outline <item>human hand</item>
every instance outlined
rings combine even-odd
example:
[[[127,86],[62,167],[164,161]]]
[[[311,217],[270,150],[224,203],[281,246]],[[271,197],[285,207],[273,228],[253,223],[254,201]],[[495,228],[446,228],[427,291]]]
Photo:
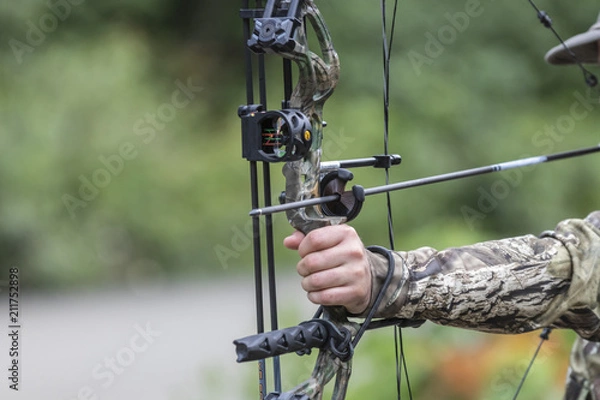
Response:
[[[284,246],[293,250],[297,250],[301,258],[297,266],[297,271],[303,278],[301,284],[311,302],[327,306],[344,306],[350,313],[359,314],[363,312],[369,304],[371,295],[371,270],[364,245],[355,230],[347,225],[335,225],[316,229],[305,235],[298,231],[284,239]]]

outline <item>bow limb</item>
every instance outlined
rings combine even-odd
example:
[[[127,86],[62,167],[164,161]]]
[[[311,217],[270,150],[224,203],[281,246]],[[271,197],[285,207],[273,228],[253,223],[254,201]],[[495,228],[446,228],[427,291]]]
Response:
[[[302,400],[304,396],[308,396],[307,399],[314,400],[322,400],[322,397],[325,385],[330,382],[333,377],[336,376],[336,381],[331,400],[343,400],[346,394],[348,383],[351,373],[351,360],[347,361],[342,361],[326,350],[321,350],[319,353],[315,367],[310,378],[292,390],[282,394],[277,397],[278,400],[298,399]]]
[[[316,363],[310,378],[288,392],[277,395],[275,399],[280,400],[305,400],[322,400],[324,387],[336,376],[335,386],[334,384],[331,400],[344,400],[352,370],[352,357],[343,360],[327,349],[322,349],[319,353]],[[353,336],[358,332],[358,325],[346,322],[342,324]]]
[[[295,62],[299,70],[298,82],[290,99],[290,106],[301,110],[310,120],[312,129],[312,145],[306,156],[302,160],[287,162],[283,168],[283,173],[286,179],[285,202],[292,202],[312,198],[319,196],[320,165],[322,154],[323,130],[323,107],[325,102],[333,92],[338,82],[340,69],[339,58],[333,46],[329,32],[319,11],[312,1],[304,1],[303,5],[304,9],[302,13],[311,24],[316,35],[321,49],[321,57],[309,50],[305,30],[301,28],[296,30],[296,45],[293,51],[280,55]],[[287,212],[288,219],[293,227],[305,233],[317,228],[332,224],[337,224],[345,221],[345,217],[337,217],[325,216],[319,205]]]
[[[323,132],[323,105],[333,92],[339,79],[340,66],[338,54],[335,50],[328,30],[320,12],[312,0],[307,0],[302,3],[304,8],[302,14],[311,25],[317,37],[321,52],[321,56],[309,50],[305,31],[302,26],[297,30],[295,51],[280,54],[295,62],[299,72],[298,82],[293,92],[289,103],[292,108],[297,108],[310,119],[312,130],[312,145],[303,160],[287,162],[282,169],[286,180],[285,202],[292,202],[312,198],[319,196],[320,166],[322,154]],[[279,399],[292,399],[307,395],[312,400],[321,400],[324,387],[335,375],[336,379],[332,400],[344,400],[351,371],[351,357],[344,361],[327,349],[321,349],[315,367],[309,379],[291,391],[280,395]],[[327,216],[319,205],[286,211],[290,225],[306,234],[315,229],[329,225],[345,222],[347,218],[342,216]],[[344,308],[338,307],[326,309],[325,318],[339,326],[344,326],[355,336],[357,329],[348,322]]]

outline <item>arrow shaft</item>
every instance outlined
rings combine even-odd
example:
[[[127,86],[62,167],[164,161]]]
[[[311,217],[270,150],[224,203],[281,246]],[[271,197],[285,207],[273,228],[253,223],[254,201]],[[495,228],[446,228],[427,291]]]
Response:
[[[364,190],[365,196],[384,193],[459,179],[518,168],[577,157],[600,152],[600,144],[595,146],[569,151],[547,155],[525,158],[469,169],[463,170],[422,178],[369,188]],[[323,204],[340,200],[338,194],[328,196],[310,199],[262,208],[255,209],[250,212],[250,216],[268,215],[294,209]]]

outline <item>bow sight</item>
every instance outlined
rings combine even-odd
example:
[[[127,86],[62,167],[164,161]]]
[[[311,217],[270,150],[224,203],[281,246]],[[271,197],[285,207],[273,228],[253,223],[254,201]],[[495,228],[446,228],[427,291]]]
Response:
[[[249,161],[279,162],[296,161],[301,160],[307,155],[312,143],[312,128],[310,120],[298,110],[292,109],[286,109],[275,111],[264,111],[262,105],[254,105],[250,106],[241,106],[238,110],[238,114],[242,120],[242,156]]]

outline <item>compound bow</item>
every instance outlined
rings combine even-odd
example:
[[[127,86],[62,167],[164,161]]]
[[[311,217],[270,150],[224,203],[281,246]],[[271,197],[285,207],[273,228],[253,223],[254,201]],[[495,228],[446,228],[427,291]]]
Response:
[[[242,3],[241,15],[244,25],[247,90],[247,104],[239,108],[238,113],[242,121],[242,156],[250,162],[252,216],[253,221],[255,293],[257,316],[257,334],[234,341],[239,362],[259,360],[260,398],[270,400],[304,400],[321,399],[324,386],[336,376],[332,400],[344,400],[350,374],[353,351],[366,329],[388,326],[418,326],[424,321],[389,320],[373,321],[379,298],[362,324],[349,321],[342,307],[321,307],[313,319],[290,328],[278,330],[272,214],[285,211],[291,226],[305,233],[323,226],[348,222],[358,215],[366,196],[493,172],[588,154],[600,151],[600,146],[545,156],[534,157],[366,189],[357,185],[346,191],[345,185],[354,178],[348,168],[370,166],[387,170],[401,161],[401,156],[387,153],[387,137],[389,93],[388,87],[391,40],[387,40],[386,6],[382,0],[384,51],[384,96],[385,154],[367,158],[333,162],[321,162],[324,120],[322,107],[334,90],[339,79],[340,63],[325,22],[313,0],[268,0],[265,6],[258,0],[253,8],[247,0]],[[320,348],[315,368],[310,378],[292,390],[282,393],[278,355],[292,352],[308,353],[313,348]],[[284,85],[283,107],[279,110],[267,110],[265,60],[266,53],[283,57]],[[270,163],[284,162],[283,173],[286,180],[285,191],[280,197],[281,205],[272,205]],[[266,241],[271,330],[265,333],[264,323],[262,238]],[[273,367],[274,392],[267,393],[265,358],[274,357]],[[371,246],[370,250],[386,256],[389,261],[388,283],[395,268],[392,255],[384,248]],[[320,54],[312,53],[307,37],[310,26],[320,48]],[[549,17],[529,0],[544,25],[554,31]],[[596,86],[596,78],[579,63],[588,86]],[[297,85],[292,90],[292,62],[297,66]],[[260,202],[259,162],[262,166],[263,206]],[[393,230],[388,197],[388,212],[391,244],[393,250]],[[259,103],[254,100],[255,74],[258,79]],[[397,1],[395,2],[390,38],[393,38]],[[265,218],[265,234],[261,230],[260,216]]]

